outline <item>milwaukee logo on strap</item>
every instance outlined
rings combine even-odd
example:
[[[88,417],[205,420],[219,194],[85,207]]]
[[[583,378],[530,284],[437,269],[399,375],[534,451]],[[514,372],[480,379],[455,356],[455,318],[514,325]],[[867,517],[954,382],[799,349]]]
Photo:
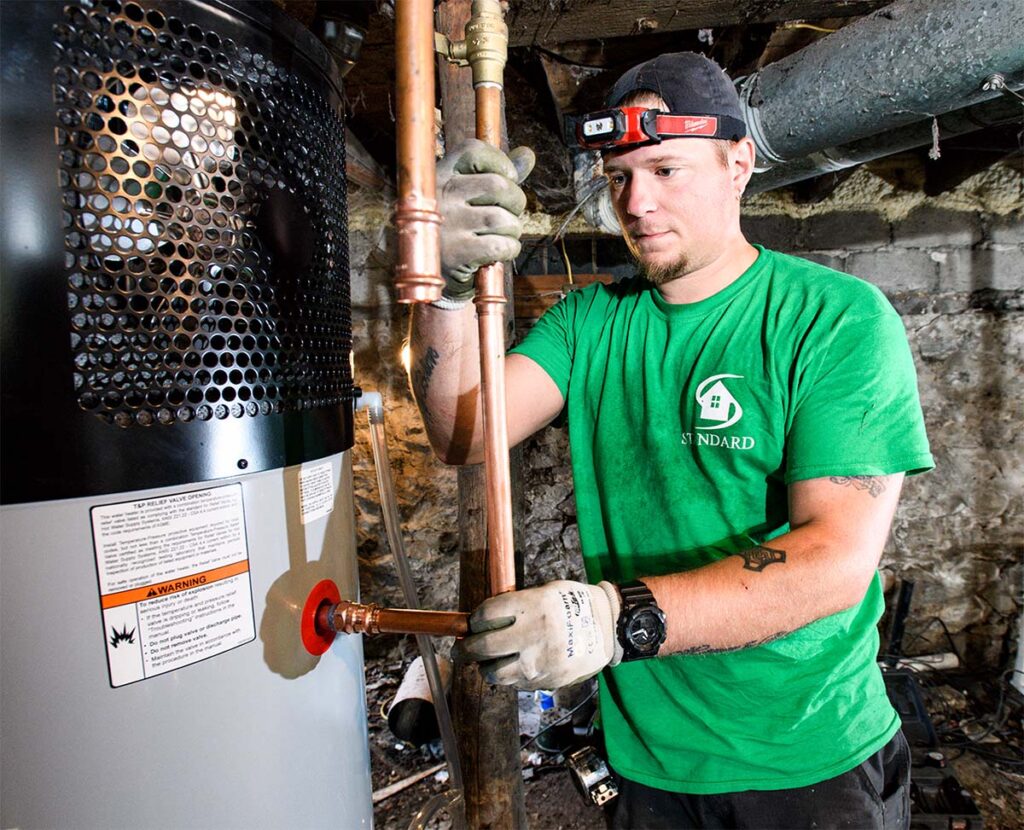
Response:
[[[660,115],[657,118],[657,130],[660,135],[681,135],[714,136],[718,130],[718,118],[709,116],[698,116]]]

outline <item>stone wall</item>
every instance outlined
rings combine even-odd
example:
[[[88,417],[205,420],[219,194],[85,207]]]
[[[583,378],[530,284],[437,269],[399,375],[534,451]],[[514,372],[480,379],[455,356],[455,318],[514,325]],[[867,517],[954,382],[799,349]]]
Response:
[[[947,196],[935,200],[897,191],[861,172],[826,202],[809,207],[769,193],[750,200],[744,224],[749,239],[862,277],[881,287],[904,319],[917,366],[920,392],[937,469],[908,481],[882,563],[917,586],[905,644],[912,653],[950,650],[943,624],[970,665],[1002,667],[1015,644],[1015,626],[1021,610],[1024,467],[1019,434],[1024,407],[1024,225],[1020,172],[1002,170],[969,180]],[[387,228],[387,210],[376,202],[353,203],[351,211],[356,382],[385,394],[392,464],[405,532],[425,606],[450,608],[457,597],[456,500],[455,474],[431,456],[399,358],[406,327],[406,310],[393,304],[390,289],[392,244]],[[525,556],[527,583],[582,576],[565,432],[550,427],[525,443]],[[383,603],[402,603],[382,524],[365,423],[359,418],[355,459],[359,551],[364,597]],[[550,228],[553,217],[534,217],[533,230]],[[397,647],[382,640],[370,649]]]

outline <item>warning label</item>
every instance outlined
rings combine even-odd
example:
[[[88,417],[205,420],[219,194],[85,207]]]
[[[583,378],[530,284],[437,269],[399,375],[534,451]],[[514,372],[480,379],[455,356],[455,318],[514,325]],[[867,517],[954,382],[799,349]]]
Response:
[[[301,522],[305,524],[328,515],[332,512],[335,495],[332,464],[328,462],[303,468],[299,474],[299,494]]]
[[[94,507],[91,514],[111,685],[117,687],[186,666],[254,640],[255,630],[241,484],[235,484],[156,498]]]

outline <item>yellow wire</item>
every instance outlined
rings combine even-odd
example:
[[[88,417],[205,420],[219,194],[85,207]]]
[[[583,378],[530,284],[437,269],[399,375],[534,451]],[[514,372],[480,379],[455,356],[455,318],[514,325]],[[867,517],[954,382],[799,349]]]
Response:
[[[800,22],[787,22],[780,28],[787,29],[797,29],[802,28],[824,33],[835,33],[838,29],[821,27],[816,25]]]
[[[565,245],[564,236],[560,240],[561,251],[567,275],[567,281],[569,284],[573,284],[573,275],[570,261],[568,257]]]

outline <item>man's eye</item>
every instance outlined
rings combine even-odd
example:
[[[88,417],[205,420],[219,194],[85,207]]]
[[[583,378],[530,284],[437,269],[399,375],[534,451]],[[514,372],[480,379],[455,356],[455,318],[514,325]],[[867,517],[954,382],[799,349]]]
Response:
[[[656,171],[656,175],[662,177],[670,177],[677,172],[677,168],[669,168],[665,167],[663,168],[658,168]]]
[[[625,175],[621,174],[609,174],[608,177],[609,184],[614,187],[620,187],[624,186],[626,179]]]

